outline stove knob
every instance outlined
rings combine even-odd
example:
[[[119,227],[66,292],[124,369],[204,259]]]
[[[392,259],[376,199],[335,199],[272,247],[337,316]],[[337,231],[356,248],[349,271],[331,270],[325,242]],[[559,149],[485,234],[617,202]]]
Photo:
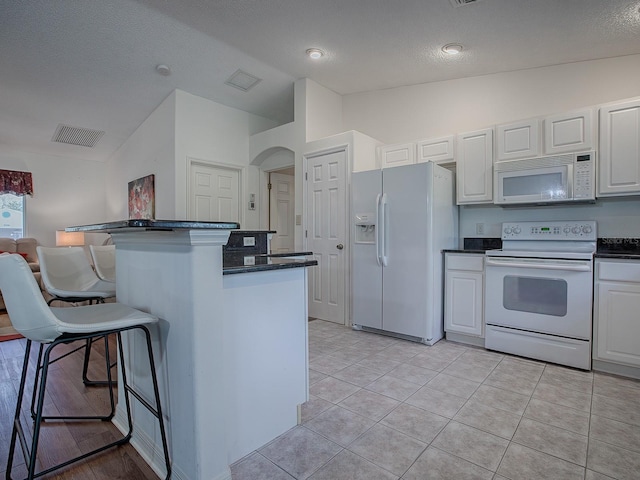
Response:
[[[564,233],[567,234],[571,232],[571,228],[569,226],[565,226],[563,230]]]
[[[586,235],[587,234],[592,232],[592,227],[589,225],[585,225],[583,226],[582,227],[582,233],[583,231]]]
[[[570,230],[575,234],[579,234],[581,230],[581,228],[579,226],[575,226]]]
[[[516,234],[516,235],[521,233],[521,229],[520,227],[516,227],[513,229],[513,233]]]
[[[510,227],[505,227],[504,232],[504,233],[508,235],[511,234],[512,230]]]

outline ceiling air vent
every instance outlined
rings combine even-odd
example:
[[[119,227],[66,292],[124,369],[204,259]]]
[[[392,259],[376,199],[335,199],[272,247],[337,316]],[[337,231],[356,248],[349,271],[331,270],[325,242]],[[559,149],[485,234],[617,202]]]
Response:
[[[239,69],[225,82],[225,84],[236,88],[245,92],[249,91],[252,88],[262,80],[261,79]]]
[[[476,3],[480,0],[450,0],[450,4],[451,3],[453,7],[459,7],[475,3]]]
[[[94,147],[99,140],[103,136],[105,132],[96,130],[59,124],[51,141],[55,142],[88,147]]]

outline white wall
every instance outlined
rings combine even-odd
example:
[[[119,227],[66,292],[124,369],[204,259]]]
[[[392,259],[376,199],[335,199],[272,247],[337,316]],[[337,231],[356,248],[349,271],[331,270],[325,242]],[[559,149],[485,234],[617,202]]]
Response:
[[[431,138],[488,127],[499,123],[559,112],[640,95],[640,55],[629,56],[525,70],[349,95],[343,96],[343,130],[357,130],[388,144]]]
[[[329,136],[344,132],[342,117],[342,96],[309,79],[304,79],[306,86],[305,104],[306,108],[305,112],[306,118],[306,141],[309,142]]]
[[[387,144],[431,138],[483,128],[511,121],[561,112],[632,97],[640,96],[640,55],[629,56],[519,71],[349,95],[343,97],[343,116],[345,129],[358,130]],[[598,200],[595,205],[562,207],[504,208],[492,206],[460,207],[460,237],[478,236],[495,237],[500,235],[500,222],[514,220],[569,220],[590,219],[598,221],[599,237],[629,236],[640,237],[640,197],[623,200]],[[485,223],[485,235],[479,235],[476,231],[476,223]]]
[[[305,207],[303,191],[303,153],[307,148],[307,141],[312,138],[322,138],[338,133],[342,131],[342,97],[309,79],[300,79],[295,82],[294,89],[294,122],[276,127],[253,135],[250,140],[250,156],[252,164],[264,171],[271,169],[272,165],[284,166],[285,155],[289,153],[283,153],[283,149],[293,153],[295,172],[295,216],[303,216]],[[264,204],[267,197],[263,187],[266,182],[264,173],[262,177],[260,196],[261,204],[256,207],[262,212],[260,223],[260,228],[267,228],[267,222],[265,214],[268,210]],[[304,248],[303,225],[295,225],[295,250],[300,251]]]
[[[25,236],[36,238],[40,244],[47,246],[55,246],[55,232],[69,226],[93,223],[104,220],[106,214],[104,200],[106,164],[100,162],[0,149],[0,169],[27,171],[31,172],[33,176],[34,196],[26,196],[26,229]]]
[[[175,109],[176,95],[174,91],[160,104],[116,152],[112,156],[107,163],[106,220],[111,221],[128,219],[128,182],[150,174],[155,174],[155,217],[162,219],[184,218],[176,217],[175,200],[175,180],[174,169],[175,147]]]
[[[243,168],[243,194],[240,200],[243,216],[240,223],[243,229],[259,229],[259,206],[253,211],[247,209],[249,194],[254,193],[258,199],[259,189],[259,169],[251,164],[249,141],[250,136],[275,126],[277,122],[222,105],[182,91],[176,91],[175,136],[175,212],[173,217],[179,219],[188,219],[188,168],[190,159],[222,165],[226,165]]]
[[[244,167],[244,194],[241,203],[246,210],[245,197],[257,187],[258,177],[256,169],[249,166],[249,135],[274,126],[275,122],[192,95],[177,89],[163,101],[109,160],[107,176],[107,210],[108,220],[128,219],[127,198],[127,186],[130,181],[149,174],[155,174],[156,218],[173,219],[188,219],[188,159]],[[246,212],[241,228],[258,228],[258,212]]]
[[[501,237],[501,223],[508,221],[539,221],[597,220],[598,237],[640,237],[640,197],[635,197],[598,199],[595,204],[590,204],[563,206],[516,208],[504,208],[492,205],[482,206],[460,206],[460,238],[469,237]],[[477,223],[483,224],[485,233],[481,235],[477,234]]]

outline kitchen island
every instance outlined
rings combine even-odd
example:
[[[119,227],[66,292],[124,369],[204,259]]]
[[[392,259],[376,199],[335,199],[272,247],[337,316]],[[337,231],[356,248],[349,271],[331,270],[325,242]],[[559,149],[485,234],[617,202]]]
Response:
[[[67,231],[110,232],[116,247],[117,301],[159,316],[158,330],[153,332],[156,363],[169,436],[174,479],[231,479],[229,465],[297,424],[299,407],[308,397],[307,308],[307,267],[317,264],[313,260],[259,256],[253,261],[244,257],[242,264],[223,268],[223,248],[237,223],[132,220],[102,224],[71,227]],[[162,449],[156,420],[143,408],[133,408],[135,429],[132,444],[157,472],[163,477]],[[133,332],[122,340],[131,381],[144,392],[151,392],[150,378],[145,374],[143,339]],[[119,404],[114,422],[120,428],[126,424],[124,407]]]

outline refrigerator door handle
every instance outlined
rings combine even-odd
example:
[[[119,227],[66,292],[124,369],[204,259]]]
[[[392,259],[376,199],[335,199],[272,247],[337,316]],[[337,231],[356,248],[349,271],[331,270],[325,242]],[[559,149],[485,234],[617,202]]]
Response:
[[[380,216],[380,212],[381,194],[378,194],[376,200],[376,205],[375,228],[375,237],[376,257],[377,265],[380,266],[382,265],[381,260],[382,253],[381,252],[381,242],[380,235],[382,224]]]
[[[387,197],[386,193],[383,193],[381,199],[381,241],[381,262],[384,267],[388,266],[388,204]]]

